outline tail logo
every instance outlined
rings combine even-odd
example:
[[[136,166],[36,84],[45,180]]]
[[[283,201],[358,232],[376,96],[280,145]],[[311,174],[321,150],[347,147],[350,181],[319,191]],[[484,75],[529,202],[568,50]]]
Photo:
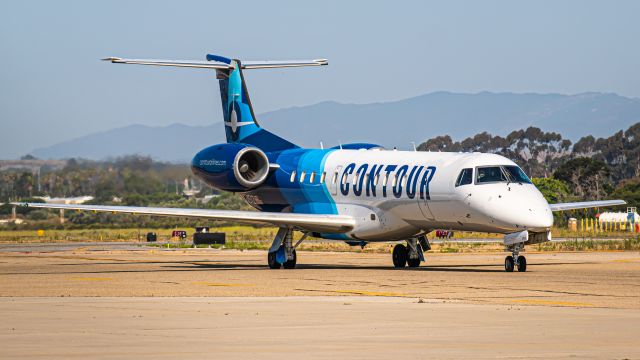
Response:
[[[229,121],[225,122],[225,125],[231,128],[231,130],[233,141],[236,141],[238,138],[238,128],[242,126],[248,125],[254,123],[251,121],[242,121],[241,114],[237,109],[238,105],[235,101],[231,103],[229,114],[230,112]]]

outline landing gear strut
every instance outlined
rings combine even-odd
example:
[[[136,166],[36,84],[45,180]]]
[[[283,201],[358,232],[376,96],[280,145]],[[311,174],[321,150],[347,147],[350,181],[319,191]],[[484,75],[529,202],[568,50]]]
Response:
[[[407,240],[407,245],[398,244],[393,248],[392,257],[394,267],[398,268],[402,268],[408,265],[410,267],[419,267],[421,262],[424,261],[423,248],[429,250],[430,246],[428,240],[423,236]]]
[[[293,231],[291,228],[281,227],[278,232],[268,252],[268,264],[270,269],[278,269],[282,267],[285,269],[291,269],[295,268],[297,260],[297,256],[295,248],[306,238],[306,235],[294,246],[292,242],[292,235]]]
[[[507,250],[512,252],[512,255],[507,256],[505,259],[505,271],[509,272],[513,272],[516,266],[519,272],[525,272],[527,268],[527,262],[525,257],[519,255],[519,252],[524,249],[524,245],[521,243],[517,243],[509,246]]]

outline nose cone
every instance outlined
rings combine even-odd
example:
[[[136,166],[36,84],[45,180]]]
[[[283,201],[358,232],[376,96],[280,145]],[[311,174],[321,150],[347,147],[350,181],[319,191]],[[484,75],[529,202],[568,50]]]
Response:
[[[553,215],[546,201],[545,202],[543,198],[543,203],[539,203],[538,206],[533,206],[530,208],[528,208],[528,216],[526,216],[526,220],[524,221],[523,226],[528,230],[536,232],[540,232],[548,230],[552,227],[553,223]]]
[[[553,224],[553,214],[548,204],[540,192],[532,184],[520,185],[516,184],[511,186],[511,190],[502,193],[502,200],[504,201],[499,202],[500,206],[493,206],[484,208],[487,215],[493,219],[506,230],[511,230],[515,231],[528,230],[534,232],[543,232],[549,230]]]

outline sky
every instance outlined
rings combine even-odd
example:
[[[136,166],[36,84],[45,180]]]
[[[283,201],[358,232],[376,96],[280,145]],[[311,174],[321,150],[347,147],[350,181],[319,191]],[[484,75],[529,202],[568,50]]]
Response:
[[[87,134],[133,124],[164,125],[175,123],[204,126],[221,120],[221,107],[214,73],[201,69],[181,69],[112,64],[98,60],[106,56],[204,60],[207,52],[247,60],[328,58],[330,66],[315,68],[257,70],[244,73],[256,113],[331,100],[346,103],[367,103],[397,100],[436,91],[546,93],[612,92],[629,97],[640,97],[640,20],[640,1],[248,1],[57,1],[3,1],[0,17],[0,159],[18,158],[31,150]]]

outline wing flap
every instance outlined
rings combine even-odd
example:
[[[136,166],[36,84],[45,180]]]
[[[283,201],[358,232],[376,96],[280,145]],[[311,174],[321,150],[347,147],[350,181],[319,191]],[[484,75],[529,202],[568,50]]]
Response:
[[[576,202],[566,203],[549,204],[552,211],[564,211],[569,210],[590,208],[603,207],[622,205],[626,205],[626,201],[622,200],[605,200],[601,201]]]
[[[38,208],[75,210],[101,212],[124,213],[139,215],[145,215],[202,218],[220,220],[225,220],[255,223],[268,223],[277,226],[290,226],[301,229],[315,232],[344,233],[352,230],[355,225],[355,221],[353,217],[343,215],[319,214],[279,213],[270,212],[198,209],[122,206],[91,205],[58,204],[36,203],[11,203],[14,205]]]

